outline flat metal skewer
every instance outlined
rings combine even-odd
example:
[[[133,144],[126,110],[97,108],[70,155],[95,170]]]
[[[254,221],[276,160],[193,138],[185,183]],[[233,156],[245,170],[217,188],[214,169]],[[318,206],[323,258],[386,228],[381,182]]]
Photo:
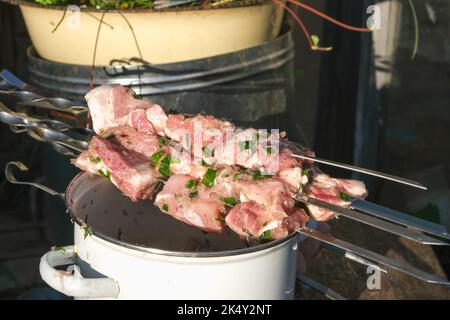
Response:
[[[437,239],[428,236],[392,223],[369,216],[363,214],[349,209],[344,208],[303,195],[297,195],[295,198],[296,200],[306,204],[310,204],[316,206],[335,212],[338,216],[342,216],[365,224],[399,236],[403,237],[422,244],[431,245],[450,245],[450,243]]]
[[[367,259],[381,264],[385,266],[404,273],[428,283],[444,285],[450,285],[449,280],[442,279],[418,269],[408,264],[392,259],[369,250],[335,238],[331,235],[324,234],[315,230],[305,227],[305,228],[297,230],[298,233],[305,235],[320,241],[344,250],[348,252],[353,253]]]
[[[306,285],[322,294],[326,297],[331,300],[347,300],[347,299],[343,297],[343,296],[331,289],[323,285],[308,277],[302,273],[298,272],[296,276],[298,280]]]
[[[352,199],[350,205],[350,209],[355,209],[374,216],[380,218],[411,228],[450,240],[450,234],[444,226],[406,214],[371,202],[363,200],[357,199]]]
[[[292,154],[293,157],[295,157],[320,163],[349,170],[385,179],[407,185],[424,190],[427,190],[427,187],[418,182],[404,178],[392,175],[379,172],[369,169],[358,167],[353,165],[345,164],[329,160],[322,159],[308,156],[304,155]]]

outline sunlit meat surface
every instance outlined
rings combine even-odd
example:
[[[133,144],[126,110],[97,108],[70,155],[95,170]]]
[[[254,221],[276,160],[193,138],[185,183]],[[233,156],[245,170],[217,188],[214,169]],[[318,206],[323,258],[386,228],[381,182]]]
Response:
[[[279,239],[285,237],[295,230],[304,227],[310,218],[303,209],[295,208],[290,212],[290,214],[281,219],[278,215],[273,215],[271,211],[259,204],[252,201],[238,204],[227,214],[225,221],[228,226],[235,232],[244,238],[246,237],[259,238],[266,241]]]
[[[192,147],[195,144],[204,147],[216,141],[222,141],[226,138],[225,134],[226,130],[234,130],[234,125],[227,121],[220,120],[212,116],[198,115],[193,116],[178,114],[169,114],[166,124],[165,133],[167,137],[177,142],[189,143]]]
[[[116,86],[102,85],[90,91],[85,97],[88,104],[94,130],[97,134],[102,135],[108,130],[118,126],[128,125],[143,133],[154,134],[162,134],[166,124],[167,117],[161,107],[148,101],[135,98],[132,90],[122,86]]]
[[[166,182],[162,191],[157,196],[154,203],[164,212],[179,220],[208,232],[223,232],[225,225],[223,221],[226,209],[224,203],[215,195],[211,189],[195,181],[193,177],[186,175],[173,175]]]
[[[159,143],[158,136],[154,135],[144,134],[139,132],[135,129],[128,126],[121,126],[109,130],[104,133],[108,140],[116,144],[122,145],[126,149],[134,151],[148,158],[149,158],[156,152],[161,148]]]
[[[74,165],[85,171],[89,172],[92,174],[101,175],[111,180],[114,185],[133,201],[151,198],[157,181],[158,174],[151,165],[147,158],[133,151],[128,150],[101,137],[96,136],[92,138],[89,149],[81,153],[79,157],[73,160]]]
[[[342,207],[347,207],[349,204],[348,196],[359,198],[366,196],[366,189],[363,183],[356,180],[336,179],[322,173],[314,174],[312,182],[307,187],[305,191],[307,195],[313,198],[329,203]],[[332,211],[308,204],[307,206],[312,217],[318,221],[325,221],[330,219],[335,215]]]

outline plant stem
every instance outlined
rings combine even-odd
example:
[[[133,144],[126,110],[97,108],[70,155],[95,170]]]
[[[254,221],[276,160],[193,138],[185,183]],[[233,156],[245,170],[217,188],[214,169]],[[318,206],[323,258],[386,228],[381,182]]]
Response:
[[[414,4],[412,0],[408,0],[409,5],[412,13],[414,25],[415,33],[415,37],[414,44],[412,52],[411,59],[412,60],[414,59],[417,53],[419,44],[419,27],[418,20]]]
[[[314,44],[311,38],[310,34],[308,30],[302,21],[296,14],[295,12],[286,5],[281,2],[277,0],[272,0],[273,2],[287,10],[297,22],[299,24],[305,35],[309,44],[310,48],[314,48]]]
[[[356,27],[348,25],[337,20],[311,7],[296,0],[286,0],[298,6],[315,14],[331,22],[336,25],[349,30],[361,32],[372,32],[372,30],[367,28]]]

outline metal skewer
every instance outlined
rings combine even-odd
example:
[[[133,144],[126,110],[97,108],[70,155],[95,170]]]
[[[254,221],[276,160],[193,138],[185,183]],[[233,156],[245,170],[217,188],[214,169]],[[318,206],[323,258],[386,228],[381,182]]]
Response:
[[[350,204],[350,208],[358,210],[372,215],[379,218],[385,219],[404,226],[411,228],[450,240],[450,234],[444,226],[409,215],[389,208],[387,208],[371,202],[359,199],[352,199]]]
[[[450,285],[450,281],[442,279],[418,269],[410,265],[387,257],[376,253],[369,250],[335,238],[331,235],[324,234],[306,227],[305,228],[297,230],[298,233],[302,234],[328,244],[363,257],[367,259],[381,264],[385,266],[407,274],[421,280],[430,283],[444,285]]]
[[[303,195],[297,195],[294,199],[303,203],[318,206],[334,212],[339,216],[342,216],[357,221],[388,232],[423,244],[432,245],[450,245],[450,243],[437,239],[428,236],[392,223],[369,216],[341,207]]]
[[[345,169],[381,178],[407,185],[424,190],[427,190],[427,187],[418,182],[404,178],[399,177],[392,175],[379,172],[369,169],[359,167],[352,165],[339,163],[334,161],[317,158],[304,155],[292,154],[293,157],[295,157],[320,163]]]
[[[347,299],[343,297],[343,296],[331,289],[319,283],[303,274],[299,272],[298,271],[297,276],[296,275],[297,279],[298,280],[306,285],[322,294],[326,297],[331,300],[347,300]]]

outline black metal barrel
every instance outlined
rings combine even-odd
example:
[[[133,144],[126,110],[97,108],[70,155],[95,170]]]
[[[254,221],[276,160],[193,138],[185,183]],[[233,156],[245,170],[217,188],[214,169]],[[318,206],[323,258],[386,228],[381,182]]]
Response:
[[[93,85],[108,84],[119,84],[131,87],[144,98],[176,111],[194,113],[203,112],[235,121],[243,125],[267,126],[271,128],[280,128],[287,111],[293,85],[292,71],[293,67],[294,46],[291,31],[285,30],[277,39],[244,50],[197,60],[155,65],[151,64],[137,65],[132,63],[140,59],[111,61],[111,66],[94,68]],[[49,61],[39,58],[34,48],[28,50],[30,79],[33,84],[54,94],[66,97],[81,98],[89,91],[91,79],[92,68],[88,66],[64,64]]]

